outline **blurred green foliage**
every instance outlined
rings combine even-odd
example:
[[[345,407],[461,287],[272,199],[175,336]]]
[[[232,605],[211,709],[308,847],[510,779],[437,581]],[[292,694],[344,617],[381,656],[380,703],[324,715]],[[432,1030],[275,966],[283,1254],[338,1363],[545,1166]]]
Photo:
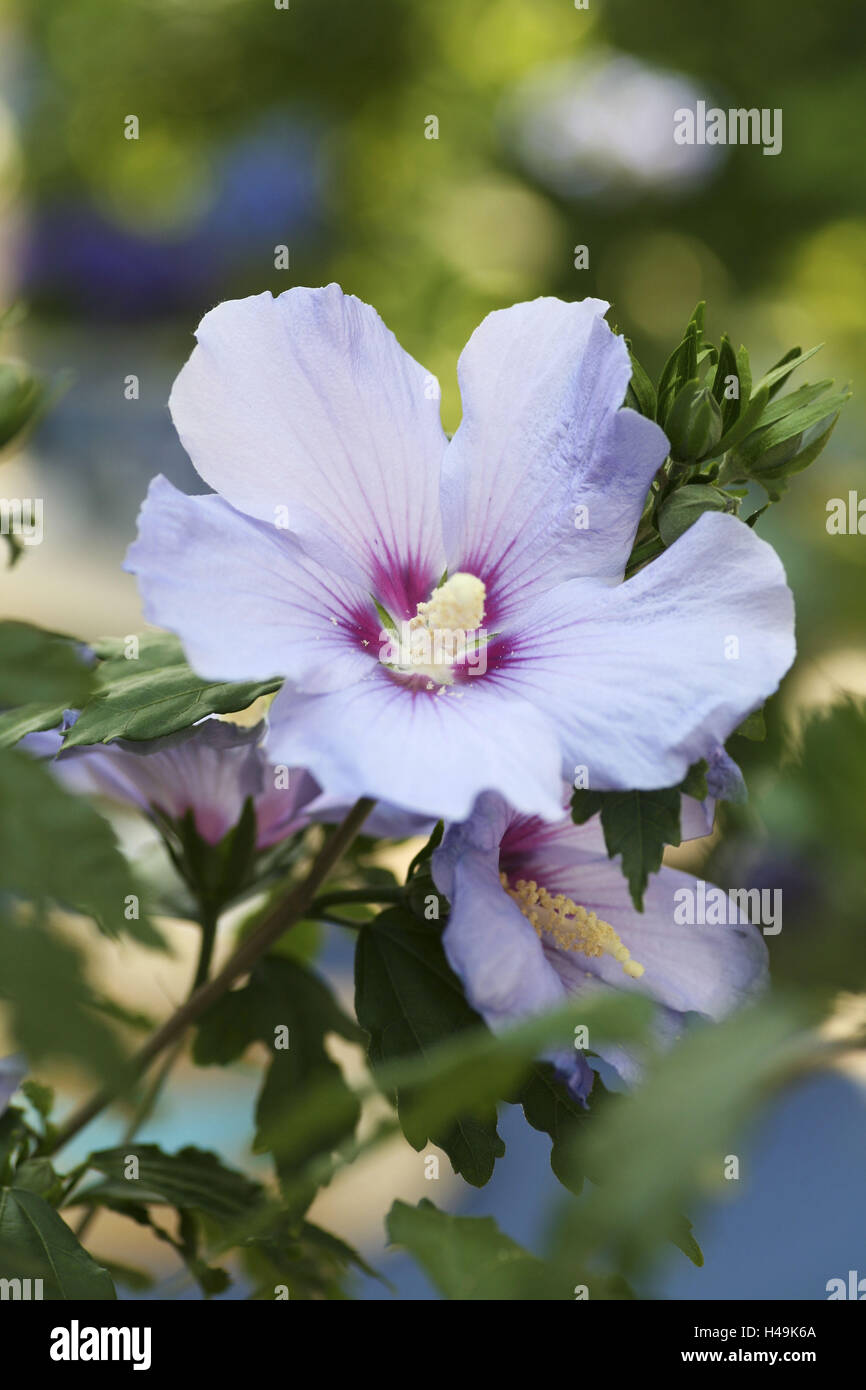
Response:
[[[29,341],[70,330],[83,358],[99,336],[108,274],[135,279],[149,250],[193,268],[226,236],[217,279],[190,280],[185,305],[145,294],[147,323],[119,324],[144,347],[151,336],[179,367],[197,319],[216,299],[333,280],[374,304],[407,348],[441,378],[446,428],[460,420],[454,365],[463,343],[484,314],[522,297],[601,295],[654,381],[696,301],[707,299],[712,340],[750,343],[756,379],[794,342],[825,342],[820,373],[855,384],[855,394],[823,456],[759,525],[783,556],[798,605],[799,664],[769,708],[767,741],[732,740],[751,792],[748,804],[723,809],[720,834],[699,872],[720,883],[783,886],[784,931],[768,941],[775,980],[826,997],[863,987],[866,958],[864,873],[866,716],[860,704],[840,699],[847,685],[866,693],[863,537],[827,534],[826,502],[859,486],[866,352],[866,168],[851,153],[861,126],[866,14],[839,0],[814,5],[740,0],[703,12],[685,1],[596,0],[583,12],[564,0],[294,0],[285,12],[265,0],[0,0],[4,82],[0,98],[0,216],[49,225],[48,260],[80,238],[82,210],[98,220],[99,238],[73,247],[85,291],[31,265]],[[729,1052],[702,1031],[656,1069],[638,1097],[612,1106],[593,1131],[526,1069],[541,1040],[531,1032],[499,1053],[483,1032],[462,1060],[447,1050],[460,1001],[430,993],[428,975],[442,966],[430,937],[408,980],[430,1011],[423,1048],[402,1047],[398,1001],[367,1008],[370,1033],[389,1030],[377,1082],[406,1101],[399,1118],[410,1138],[435,1134],[483,1178],[501,1152],[490,1109],[505,1093],[520,1098],[530,1122],[553,1137],[555,1171],[575,1189],[586,1171],[608,1173],[590,1208],[572,1207],[549,1251],[565,1298],[577,1275],[565,1241],[591,1266],[611,1243],[630,1272],[669,1231],[684,1190],[697,1192],[708,1147],[720,1152],[763,1088],[789,1079],[789,1016],[772,1005],[730,1034]],[[648,77],[679,74],[689,91],[719,105],[783,109],[784,150],[772,159],[753,148],[728,149],[696,179],[675,187],[652,172],[606,184],[573,156],[574,134],[616,123],[590,82],[626,55]],[[81,907],[111,923],[130,881],[107,826],[43,792],[44,771],[5,751],[2,774],[22,779],[15,808],[0,816],[6,891]],[[62,1034],[18,1033],[37,1061],[60,1054],[102,1078],[116,1071],[123,1051],[100,1013],[79,954],[43,924],[6,913],[0,927],[6,986],[40,1023],[63,1015]],[[390,1235],[414,1251],[446,1296],[538,1295],[541,1264],[486,1222],[475,1223],[397,1204]],[[274,268],[274,226],[258,236],[255,199],[243,205],[240,227],[213,222],[228,150],[264,129],[277,142],[276,180],[290,183],[305,158],[305,217],[284,216],[291,271]],[[247,1253],[261,1279],[328,1289],[355,1254],[311,1225],[288,1234],[278,1225],[258,1232]],[[47,638],[40,679],[26,693],[7,691],[7,706],[26,699],[29,710],[4,713],[7,737],[55,725],[72,689],[91,682],[62,638]],[[44,399],[42,379],[20,365],[4,339],[0,378],[0,445],[18,446]],[[94,900],[84,853],[74,891],[32,858],[51,835],[70,850],[92,839],[112,888],[111,902]],[[195,1184],[187,1205],[197,1221],[214,1180],[208,1155],[151,1155],[152,1203],[169,1201],[168,1178]],[[262,1114],[285,1185],[309,1157],[292,1116],[272,1113],[277,1066]],[[701,478],[677,514],[660,510],[653,545],[669,542],[702,508],[728,505],[714,478]],[[704,459],[717,422],[707,395],[682,401],[681,456]],[[111,737],[127,696],[104,651],[96,737]],[[363,927],[361,996],[393,945],[380,918]],[[204,1288],[218,1289],[188,1216],[175,1247]],[[24,1185],[9,1211],[39,1210],[50,1240],[67,1240],[42,1195]],[[295,1028],[307,1019],[299,968],[268,961],[267,972],[291,979]],[[314,1028],[307,1057],[310,1082],[328,1086],[330,1067]],[[353,1127],[356,1100],[336,1081],[336,1134]],[[223,1001],[240,1018],[261,977]],[[179,667],[167,673],[180,705],[190,693]],[[592,89],[595,110],[555,104]],[[549,176],[558,140],[567,157],[565,177]],[[110,1164],[103,1153],[106,1182],[89,1200],[110,1205]],[[797,727],[802,705],[837,703]],[[139,117],[140,139],[123,139],[127,115]],[[627,1288],[596,1285],[592,1296],[627,1296]],[[748,456],[734,482],[754,478],[756,458]],[[541,136],[527,146],[527,126],[542,115]],[[757,491],[744,499],[744,516],[765,499]],[[31,640],[18,624],[5,642]],[[239,1028],[239,1050],[257,1032]]]

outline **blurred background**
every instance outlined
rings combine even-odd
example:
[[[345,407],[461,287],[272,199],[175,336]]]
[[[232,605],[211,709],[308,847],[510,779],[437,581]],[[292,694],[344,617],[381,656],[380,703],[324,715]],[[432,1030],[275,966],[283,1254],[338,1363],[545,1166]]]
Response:
[[[375,305],[406,348],[441,379],[446,429],[459,423],[455,359],[486,312],[539,294],[610,299],[612,319],[655,375],[699,298],[708,300],[708,334],[747,343],[758,375],[791,346],[824,343],[816,375],[854,383],[855,393],[820,461],[758,525],[782,554],[797,601],[800,660],[770,712],[768,742],[732,748],[750,777],[749,806],[722,815],[713,840],[679,853],[679,861],[720,882],[784,887],[785,928],[769,945],[777,980],[854,995],[864,987],[866,731],[857,699],[866,695],[866,538],[826,532],[827,501],[865,487],[861,448],[866,397],[866,164],[855,156],[862,124],[866,13],[842,1],[737,0],[704,11],[683,0],[591,0],[586,10],[561,0],[293,0],[286,10],[264,0],[0,0],[0,308],[23,300],[29,315],[3,335],[0,356],[21,355],[58,380],[58,398],[24,451],[3,464],[0,494],[44,499],[44,539],[0,577],[1,613],[88,638],[142,627],[134,582],[119,569],[149,477],[160,470],[188,491],[202,489],[173,433],[165,402],[200,316],[220,299],[333,281]],[[693,1215],[708,1267],[696,1271],[677,1254],[645,1290],[658,1298],[823,1298],[826,1280],[866,1266],[864,1079],[853,1063],[788,1093],[753,1132],[736,1202]],[[405,1299],[434,1295],[405,1259],[383,1253],[381,1216],[395,1198],[424,1196],[423,1159],[403,1145],[327,1192],[316,1215],[379,1262]],[[227,1075],[182,1069],[144,1138],[216,1145],[241,1164],[258,1069],[255,1060]],[[443,1176],[435,1199],[467,1212],[491,1212],[514,1238],[536,1245],[556,1190],[542,1139],[511,1114],[504,1127],[510,1154],[481,1195]],[[720,105],[783,109],[783,153],[766,158],[759,147],[675,146],[672,111],[701,99]],[[184,989],[189,951],[180,925],[174,961],[99,941],[93,969],[130,1004],[163,1013]],[[103,1217],[92,1247],[168,1277],[169,1264],[143,1233]],[[324,944],[321,965],[351,995],[351,943],[335,936]],[[117,1123],[94,1125],[81,1148],[114,1140]],[[362,1297],[392,1297],[370,1282]],[[54,1079],[73,1097],[74,1077]]]

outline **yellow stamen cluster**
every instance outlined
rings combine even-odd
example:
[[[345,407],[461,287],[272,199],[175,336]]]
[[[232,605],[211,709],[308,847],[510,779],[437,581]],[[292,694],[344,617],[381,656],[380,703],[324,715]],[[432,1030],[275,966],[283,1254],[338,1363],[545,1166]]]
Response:
[[[438,693],[446,693],[446,687],[454,683],[454,668],[473,656],[487,635],[477,632],[483,622],[486,590],[483,580],[464,572],[457,572],[434,591],[429,601],[418,603],[416,614],[409,622],[402,625],[400,650],[393,666],[402,673],[428,677],[428,689],[439,687]]]
[[[480,627],[483,621],[486,589],[482,579],[465,572],[457,572],[435,590],[430,601],[418,603],[416,617],[410,625],[417,624],[422,625],[428,630],[472,631]]]
[[[630,952],[611,925],[563,894],[552,895],[533,880],[519,879],[510,888],[506,873],[500,873],[500,880],[504,889],[527,918],[540,938],[546,937],[559,949],[578,952],[590,958],[596,958],[608,954],[621,964],[624,972],[629,978],[636,979],[644,975],[644,966],[631,958]]]

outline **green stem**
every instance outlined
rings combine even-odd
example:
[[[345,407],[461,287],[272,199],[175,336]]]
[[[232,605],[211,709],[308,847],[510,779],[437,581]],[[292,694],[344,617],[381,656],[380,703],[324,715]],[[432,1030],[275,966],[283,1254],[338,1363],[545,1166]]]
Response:
[[[352,919],[339,916],[335,914],[320,912],[314,912],[311,908],[310,917],[325,924],[332,925],[357,932],[364,926],[366,919]]]
[[[314,900],[311,906],[311,915],[317,915],[327,911],[330,907],[351,904],[396,903],[401,902],[405,894],[405,889],[399,885],[378,888],[371,886],[356,890],[347,890],[326,894]]]
[[[332,833],[317,855],[306,879],[273,905],[256,928],[238,947],[217,975],[197,987],[191,995],[134,1055],[116,1084],[102,1089],[82,1104],[56,1132],[46,1152],[54,1153],[76,1135],[149,1067],[152,1061],[182,1036],[190,1024],[194,1022],[242,976],[247,975],[259,959],[276,942],[286,929],[308,914],[316,892],[332,871],[359,831],[374,804],[373,799],[361,798]]]
[[[202,937],[196,969],[190,992],[190,996],[208,978],[216,940],[217,924],[217,914],[209,913],[202,916],[201,927]]]

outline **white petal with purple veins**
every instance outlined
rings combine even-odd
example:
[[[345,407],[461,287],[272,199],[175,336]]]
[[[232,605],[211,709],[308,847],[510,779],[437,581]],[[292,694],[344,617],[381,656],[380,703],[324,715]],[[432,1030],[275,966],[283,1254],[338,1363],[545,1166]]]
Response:
[[[638,979],[627,978],[618,962],[608,955],[589,959],[575,952],[555,952],[556,969],[569,988],[575,988],[588,973],[617,988],[643,993],[678,1013],[697,1012],[718,1020],[760,992],[767,982],[768,953],[760,930],[746,922],[729,925],[679,925],[675,920],[677,890],[685,888],[695,891],[695,879],[679,871],[663,868],[651,878],[644,897],[644,912],[635,911],[619,864],[600,855],[593,863],[584,862],[560,873],[549,891],[564,893],[611,925],[645,973]]]
[[[284,685],[269,710],[268,752],[274,762],[290,763],[302,760],[330,795],[348,802],[364,794],[425,815],[460,820],[468,817],[479,789],[496,789],[520,810],[552,819],[561,816],[559,752],[555,730],[527,702],[512,698],[480,677],[461,686],[463,694],[422,690],[414,693],[380,667],[373,677],[353,687],[324,695],[305,696]]]
[[[450,963],[464,984],[470,1002],[492,1027],[506,1027],[524,1016],[563,1005],[567,993],[556,970],[548,960],[536,934],[526,917],[505,893],[499,880],[498,853],[469,850],[455,862],[450,879],[451,914],[442,940]]]
[[[137,576],[148,620],[179,634],[190,664],[203,678],[219,680],[263,679],[288,675],[304,689],[325,690],[352,683],[368,672],[375,659],[362,644],[362,630],[374,639],[379,625],[368,596],[352,583],[326,571],[303,553],[292,535],[239,513],[218,496],[186,496],[161,476],[153,480],[139,518],[139,538],[128,551],[125,567]]]
[[[710,754],[777,686],[794,658],[793,603],[779,558],[771,548],[734,517],[707,513],[655,562],[612,590],[580,579],[557,587],[521,616],[521,628],[508,661],[495,672],[496,680],[546,713],[562,732],[564,776],[576,765],[586,765],[592,789],[649,789],[677,785],[691,764]]]
[[[463,353],[458,367],[464,416],[443,463],[442,508],[449,567],[481,575],[488,587],[497,624],[534,595],[560,581],[589,574],[610,583],[621,579],[649,485],[667,453],[667,440],[657,425],[630,411],[620,410],[632,369],[624,340],[614,335],[602,316],[608,305],[592,298],[575,304],[544,298],[490,314],[475,331]]]
[[[288,524],[310,554],[377,591],[393,616],[408,616],[440,576],[444,565],[438,501],[440,465],[447,441],[439,417],[437,381],[402,349],[374,309],[332,284],[324,289],[293,288],[274,299],[269,293],[223,303],[206,315],[197,329],[198,345],[175,383],[169,406],[179,435],[201,477],[235,507],[271,525],[285,507]]]

